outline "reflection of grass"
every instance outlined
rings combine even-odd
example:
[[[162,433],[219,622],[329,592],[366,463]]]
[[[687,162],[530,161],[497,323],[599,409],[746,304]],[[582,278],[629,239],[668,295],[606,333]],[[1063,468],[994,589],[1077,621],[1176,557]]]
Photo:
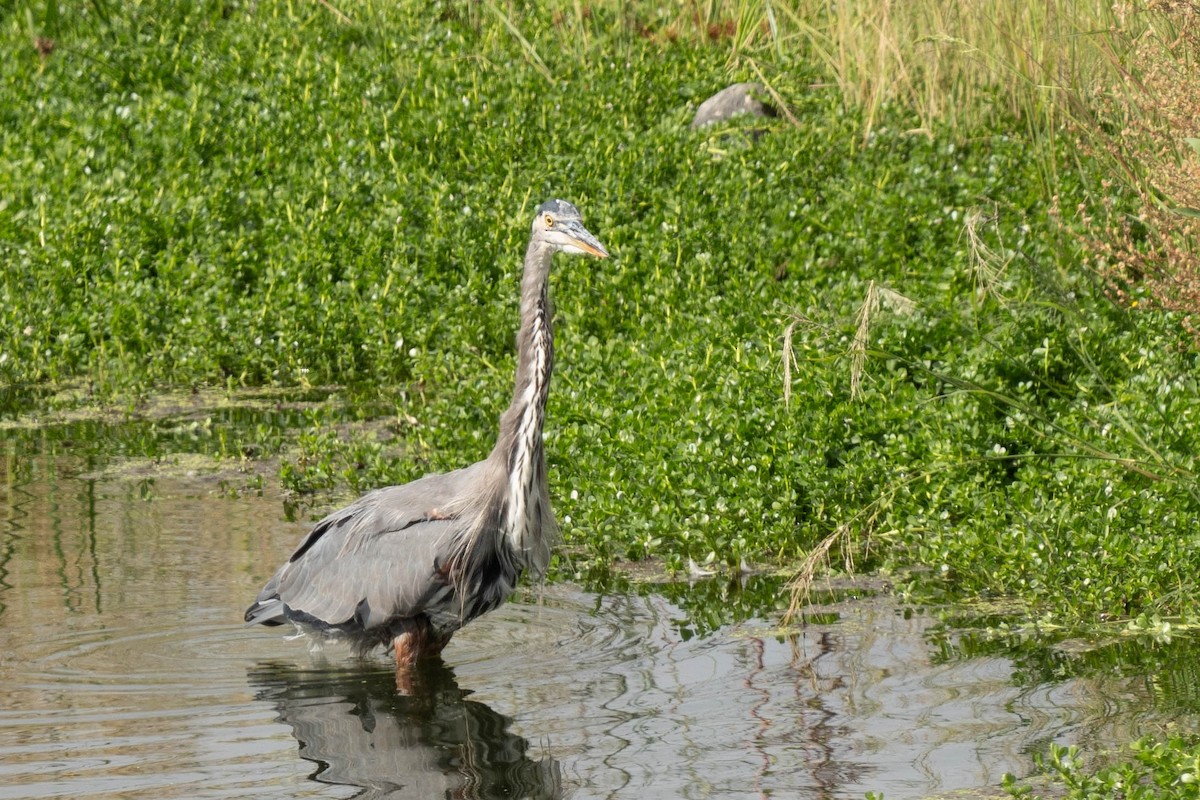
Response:
[[[1002,656],[1012,661],[1014,670],[1013,680],[1022,685],[1037,685],[1079,677],[1100,676],[1135,678],[1154,675],[1154,706],[1166,719],[1174,714],[1200,715],[1200,644],[1194,628],[1163,635],[1161,620],[1156,629],[1145,621],[1140,624],[1111,624],[1104,636],[1075,637],[1069,631],[1035,623],[1025,623],[1009,609],[1002,615],[982,617],[956,607],[953,613],[944,614],[944,625],[932,631],[929,638],[937,662],[951,662],[983,656]]]

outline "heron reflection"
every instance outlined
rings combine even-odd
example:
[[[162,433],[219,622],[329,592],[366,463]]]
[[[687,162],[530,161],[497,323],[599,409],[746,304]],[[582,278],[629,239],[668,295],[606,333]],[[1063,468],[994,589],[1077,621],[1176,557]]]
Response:
[[[299,743],[299,756],[318,765],[309,778],[322,783],[362,787],[356,798],[560,798],[562,793],[559,765],[547,754],[531,759],[527,740],[509,731],[511,720],[478,701],[467,699],[469,692],[459,687],[451,670],[437,659],[417,665],[405,690],[398,693],[395,671],[334,671],[267,663],[250,670],[249,678],[258,699],[272,703]]]

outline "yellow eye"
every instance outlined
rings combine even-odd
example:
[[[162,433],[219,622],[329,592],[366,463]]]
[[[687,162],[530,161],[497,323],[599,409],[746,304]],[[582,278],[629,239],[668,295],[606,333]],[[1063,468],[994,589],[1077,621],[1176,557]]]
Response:
[[[554,218],[551,214],[547,214],[544,219],[545,225],[548,228],[552,228],[554,224]]]

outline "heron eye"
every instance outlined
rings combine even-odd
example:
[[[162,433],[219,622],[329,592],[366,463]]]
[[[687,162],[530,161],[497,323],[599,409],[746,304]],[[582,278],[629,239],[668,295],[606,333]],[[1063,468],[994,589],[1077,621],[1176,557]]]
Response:
[[[554,217],[548,214],[545,218],[545,224],[547,228],[552,228],[554,223]]]

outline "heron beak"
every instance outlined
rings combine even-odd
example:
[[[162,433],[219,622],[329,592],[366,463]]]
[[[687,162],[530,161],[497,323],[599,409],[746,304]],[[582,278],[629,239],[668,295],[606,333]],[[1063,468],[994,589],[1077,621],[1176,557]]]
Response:
[[[572,221],[566,224],[562,232],[572,241],[563,249],[568,252],[575,252],[581,254],[588,254],[600,258],[609,258],[609,253],[596,237],[584,228],[580,223]]]

